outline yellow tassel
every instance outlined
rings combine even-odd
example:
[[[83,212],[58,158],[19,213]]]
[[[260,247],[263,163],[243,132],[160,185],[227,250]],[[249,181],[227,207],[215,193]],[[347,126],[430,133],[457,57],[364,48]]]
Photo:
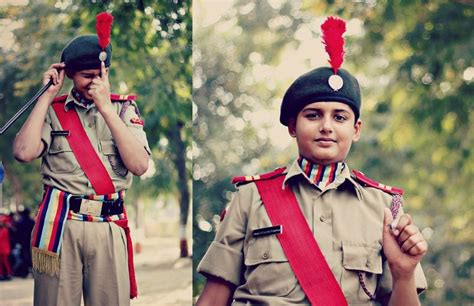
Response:
[[[41,273],[45,273],[51,276],[58,276],[59,274],[60,263],[58,254],[50,252],[36,248],[32,248],[32,264],[34,270]]]

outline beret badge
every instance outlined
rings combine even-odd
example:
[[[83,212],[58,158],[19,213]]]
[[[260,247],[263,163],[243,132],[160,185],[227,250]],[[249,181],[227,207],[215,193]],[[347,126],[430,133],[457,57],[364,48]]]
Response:
[[[329,86],[335,91],[337,91],[343,87],[343,82],[344,84],[342,77],[336,74],[329,76],[328,82]]]

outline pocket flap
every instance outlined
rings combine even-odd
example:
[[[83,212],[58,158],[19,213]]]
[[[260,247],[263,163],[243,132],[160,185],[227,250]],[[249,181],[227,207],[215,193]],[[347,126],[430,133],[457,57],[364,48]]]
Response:
[[[356,242],[346,242],[342,241],[343,261],[343,267],[348,270],[355,270],[378,274],[382,274],[382,260],[381,251],[382,247],[380,243],[378,242],[371,244]]]
[[[64,152],[72,152],[72,149],[71,149],[67,140],[64,136],[55,136],[54,138],[53,136],[48,152],[50,154],[56,154]]]
[[[288,260],[286,257],[278,240],[275,236],[266,237],[254,238],[250,241],[245,258],[245,263],[247,266],[256,265],[263,263],[272,262],[287,262]]]
[[[115,145],[113,140],[101,140],[100,142],[101,150],[104,155],[116,155],[117,153]]]

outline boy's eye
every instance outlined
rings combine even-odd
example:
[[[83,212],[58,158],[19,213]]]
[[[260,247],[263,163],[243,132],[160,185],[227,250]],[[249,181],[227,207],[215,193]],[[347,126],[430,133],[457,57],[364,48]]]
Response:
[[[334,118],[336,121],[344,121],[348,119],[344,116],[342,115],[335,115]]]
[[[318,113],[306,113],[305,116],[306,118],[311,119],[319,118],[320,116],[320,114]]]

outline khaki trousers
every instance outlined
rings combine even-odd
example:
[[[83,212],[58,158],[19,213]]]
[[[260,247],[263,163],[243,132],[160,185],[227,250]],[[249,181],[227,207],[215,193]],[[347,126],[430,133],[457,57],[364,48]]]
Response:
[[[84,298],[84,305],[89,306],[125,306],[130,305],[130,297],[129,278],[127,260],[127,242],[124,230],[112,222],[85,222],[73,220],[66,221],[60,255],[60,271],[59,276],[52,277],[43,273],[34,272],[34,306],[80,306],[82,295]]]

